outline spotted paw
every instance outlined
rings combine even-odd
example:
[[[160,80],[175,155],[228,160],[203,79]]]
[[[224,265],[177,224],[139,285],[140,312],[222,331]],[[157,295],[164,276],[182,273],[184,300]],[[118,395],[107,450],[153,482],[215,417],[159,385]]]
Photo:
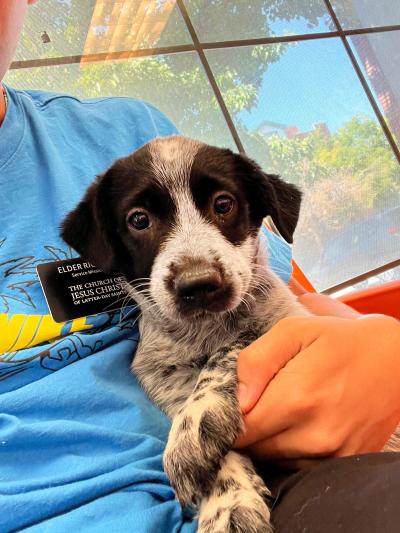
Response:
[[[203,454],[201,449],[195,446],[189,437],[187,440],[180,439],[174,446],[168,446],[164,454],[164,468],[177,497],[182,506],[196,504],[201,497],[209,493],[214,482],[219,468],[219,460],[212,461]]]
[[[198,533],[272,533],[272,527],[270,523],[270,514],[268,508],[264,502],[254,502],[248,505],[237,502],[232,507],[228,506],[221,506],[216,508],[210,516],[202,519],[199,524]]]
[[[164,455],[164,468],[175,491],[177,498],[182,505],[192,504],[210,493],[219,471],[221,461],[229,450],[238,432],[238,428],[241,420],[240,415],[233,409],[235,416],[227,417],[228,408],[224,410],[217,404],[217,408],[207,407],[210,399],[204,398],[200,407],[200,401],[191,403],[183,412],[177,415],[173,422]],[[229,425],[230,431],[226,430],[225,425]],[[211,399],[213,393],[209,393]]]
[[[272,529],[270,523],[270,513],[266,502],[270,496],[270,492],[262,480],[255,471],[250,459],[232,451],[227,454],[221,463],[221,467],[210,494],[202,500],[199,515],[199,533],[270,533]]]

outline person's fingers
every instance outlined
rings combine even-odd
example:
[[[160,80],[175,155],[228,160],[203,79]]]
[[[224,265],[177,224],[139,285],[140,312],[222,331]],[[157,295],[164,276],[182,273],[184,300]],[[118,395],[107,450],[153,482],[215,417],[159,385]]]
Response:
[[[295,427],[281,432],[267,439],[255,443],[250,446],[246,447],[246,452],[252,457],[259,460],[265,460],[278,458],[290,460],[307,459],[316,459],[324,457],[333,456],[337,454],[340,446],[334,435],[331,437],[312,428],[312,425],[308,430],[308,425],[304,425],[299,428]]]
[[[308,309],[312,314],[319,316],[334,316],[344,318],[356,318],[360,316],[360,313],[343,303],[326,295],[315,293],[304,293],[298,296],[298,301]]]
[[[297,427],[305,422],[315,414],[315,396],[307,389],[309,381],[308,376],[301,373],[304,366],[298,364],[298,359],[292,359],[268,385],[261,395],[257,403],[248,413],[243,416],[244,428],[235,443],[235,447],[242,448],[272,437],[292,427]],[[301,357],[307,359],[312,346],[302,352]]]
[[[293,293],[294,294],[297,296],[308,293],[309,291],[306,290],[297,280],[292,277],[289,281],[288,284],[289,287]]]
[[[310,317],[293,317],[283,319],[269,331],[246,348],[238,356],[238,396],[241,410],[245,414],[252,409],[268,384],[281,368],[306,346],[315,340],[317,334],[315,328],[309,326]]]
[[[315,424],[311,422],[297,427],[292,427],[268,438],[258,441],[245,448],[246,452],[253,458],[258,460],[281,459],[291,461],[297,461],[301,460],[305,461],[316,460],[326,457],[355,455],[357,453],[363,453],[378,452],[382,450],[386,442],[382,437],[381,432],[378,431],[376,437],[370,437],[364,440],[356,437],[350,439],[343,445],[342,440],[342,436],[333,432],[327,433],[321,423]]]

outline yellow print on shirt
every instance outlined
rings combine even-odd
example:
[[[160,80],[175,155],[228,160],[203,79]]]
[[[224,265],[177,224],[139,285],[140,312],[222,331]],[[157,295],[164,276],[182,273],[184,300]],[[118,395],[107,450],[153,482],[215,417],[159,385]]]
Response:
[[[87,324],[87,317],[75,319],[69,322],[58,323],[54,321],[51,315],[29,315],[21,314],[9,315],[0,313],[0,362],[2,354],[12,353],[25,348],[29,348],[40,344],[44,342],[51,342],[71,333],[93,328],[93,324]]]

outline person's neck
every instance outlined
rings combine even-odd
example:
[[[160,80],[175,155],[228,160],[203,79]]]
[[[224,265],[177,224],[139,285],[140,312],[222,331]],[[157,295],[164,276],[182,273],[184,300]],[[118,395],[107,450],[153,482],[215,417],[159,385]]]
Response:
[[[4,120],[6,112],[6,104],[4,95],[3,91],[3,87],[1,83],[0,84],[0,126],[1,126]]]

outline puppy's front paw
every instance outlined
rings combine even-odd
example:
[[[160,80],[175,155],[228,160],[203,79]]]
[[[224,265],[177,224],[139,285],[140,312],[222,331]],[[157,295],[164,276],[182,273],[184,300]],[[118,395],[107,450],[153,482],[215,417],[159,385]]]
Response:
[[[214,483],[219,470],[221,461],[231,448],[241,428],[242,420],[236,397],[236,381],[226,378],[224,382],[218,381],[216,386],[213,381],[219,377],[209,373],[198,382],[196,392],[188,401],[184,408],[174,417],[164,457],[164,467],[179,500],[183,505],[194,503],[203,497],[208,495]]]
[[[217,508],[214,513],[199,522],[198,533],[216,533],[217,531],[221,533],[272,533],[272,527],[269,518],[269,511],[266,505],[263,503],[261,509],[257,509],[252,505],[249,506],[235,503],[232,508],[226,507]]]
[[[206,457],[201,449],[195,441],[194,433],[189,433],[184,437],[179,438],[177,442],[171,443],[169,439],[164,455],[164,468],[178,499],[182,506],[191,504],[196,506],[202,496],[208,494],[215,480],[219,466],[219,458],[212,460]]]
[[[178,499],[182,505],[197,503],[200,498],[209,494],[217,476],[221,460],[227,452],[232,443],[232,436],[227,440],[227,434],[222,433],[218,425],[218,418],[214,418],[210,412],[204,412],[197,420],[188,413],[183,413],[174,419],[164,456],[164,468],[175,491]]]
[[[231,451],[226,456],[221,463],[218,475],[211,492],[201,503],[199,513],[199,524],[198,533],[271,533],[272,529],[270,523],[270,513],[267,503],[270,497],[270,493],[263,481],[256,473],[250,459],[235,452]]]

